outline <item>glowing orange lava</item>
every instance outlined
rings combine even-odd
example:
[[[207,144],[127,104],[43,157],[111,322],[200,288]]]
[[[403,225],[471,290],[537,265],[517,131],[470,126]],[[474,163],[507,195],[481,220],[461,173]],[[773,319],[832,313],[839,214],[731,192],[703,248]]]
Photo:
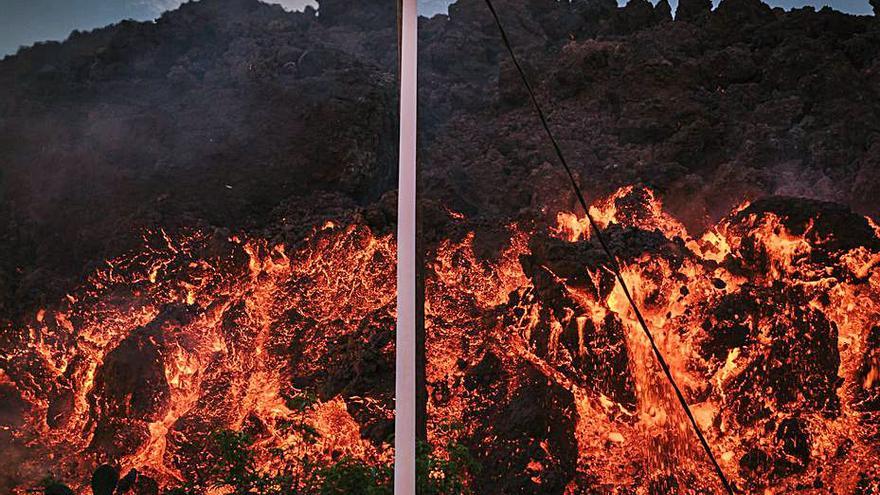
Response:
[[[165,484],[202,477],[211,458],[204,448],[207,436],[219,427],[251,431],[261,452],[281,446],[320,456],[350,455],[376,463],[390,460],[389,446],[371,434],[392,419],[391,383],[383,393],[372,393],[382,363],[393,363],[395,246],[391,235],[378,236],[362,225],[327,221],[296,245],[199,233],[175,237],[160,231],[145,236],[143,250],[110,261],[55,306],[38,309],[26,322],[4,322],[0,388],[20,405],[22,422],[5,426],[24,450],[18,470],[22,492],[49,473],[64,480],[84,480],[99,462],[118,462],[123,470],[134,467]],[[868,494],[880,484],[880,324],[880,240],[874,223],[827,203],[775,198],[745,204],[696,238],[668,213],[652,191],[627,186],[590,208],[619,258],[624,277],[724,471],[742,493]],[[720,485],[657,364],[603,253],[592,241],[585,218],[562,211],[550,231],[528,231],[511,224],[504,231],[504,247],[484,259],[475,255],[476,232],[440,243],[428,256],[426,314],[429,438],[435,445],[454,438],[471,449],[483,469],[470,481],[477,493],[497,493],[496,486],[520,493],[620,494],[719,493]],[[320,402],[306,412],[322,440],[308,445],[283,425],[305,419],[290,403],[291,397],[310,386],[319,390]],[[449,211],[452,223],[467,224],[463,215]],[[362,364],[349,363],[351,352],[363,354]],[[277,468],[266,454],[262,469]]]
[[[14,434],[34,452],[19,468],[20,477],[36,482],[48,474],[74,484],[85,482],[98,462],[118,463],[123,472],[132,467],[166,485],[181,480],[198,480],[209,460],[207,436],[217,429],[247,430],[255,436],[258,452],[302,444],[297,434],[284,427],[286,423],[303,419],[287,404],[308,378],[326,369],[328,356],[340,338],[369,339],[365,326],[393,321],[395,248],[391,236],[375,237],[366,226],[337,227],[329,222],[293,249],[259,240],[245,240],[195,233],[176,240],[161,231],[144,236],[145,250],[110,261],[79,290],[54,307],[41,309],[25,327],[11,331],[14,350],[3,358],[4,378],[28,405],[25,424]],[[391,449],[364,439],[340,395],[322,401],[309,411],[307,421],[326,436],[310,448],[312,456],[352,455],[375,462],[387,462]],[[389,420],[392,416],[390,397],[385,400],[349,397],[349,401],[368,402],[373,417]],[[393,339],[376,352],[393,360]],[[271,469],[271,456],[265,454],[264,469]]]
[[[878,366],[880,278],[876,269],[880,244],[872,222],[821,204],[794,200],[773,200],[742,206],[698,238],[693,238],[648,189],[627,187],[594,204],[590,212],[609,237],[623,267],[624,277],[727,476],[745,493],[844,493],[868,493],[878,482]],[[562,211],[548,234],[512,231],[509,251],[525,255],[521,261],[506,253],[495,260],[479,261],[467,243],[441,246],[427,290],[430,311],[428,379],[431,387],[433,425],[453,421],[466,425],[460,439],[476,449],[482,461],[499,472],[525,472],[533,484],[527,490],[555,492],[544,478],[564,476],[566,493],[721,493],[721,488],[600,250],[592,243],[586,218]],[[536,402],[543,400],[536,391],[547,391],[573,427],[551,422],[525,439],[503,426],[534,413],[517,391],[526,389]],[[576,451],[567,451],[562,440],[571,429]],[[492,277],[500,273],[520,273],[503,284]],[[469,279],[488,281],[499,293],[487,290]],[[450,265],[459,268],[454,277],[445,272]]]

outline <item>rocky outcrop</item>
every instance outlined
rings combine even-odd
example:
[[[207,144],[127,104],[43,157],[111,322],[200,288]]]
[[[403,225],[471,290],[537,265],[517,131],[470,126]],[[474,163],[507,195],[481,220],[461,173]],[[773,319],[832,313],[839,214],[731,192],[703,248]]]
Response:
[[[2,167],[0,210],[2,260],[0,271],[0,308],[7,312],[23,308],[21,302],[58,295],[66,284],[89,271],[97,260],[107,259],[141,241],[139,232],[156,226],[213,225],[254,228],[274,224],[273,210],[286,201],[324,192],[338,193],[353,203],[371,203],[396,185],[396,51],[395,18],[376,17],[370,27],[325,25],[314,12],[293,13],[253,0],[211,0],[189,3],[151,23],[125,22],[89,33],[74,33],[66,42],[38,44],[0,62],[0,160]]]
[[[676,12],[676,20],[683,21],[696,21],[708,15],[712,8],[712,4],[711,0],[680,0]]]
[[[569,8],[537,0],[529,4],[533,11],[504,10],[501,15],[540,101],[548,111],[551,126],[588,196],[604,195],[624,185],[642,181],[658,192],[669,209],[697,232],[742,201],[770,194],[801,196],[846,204],[865,214],[880,215],[880,206],[872,199],[880,189],[876,165],[879,135],[873,130],[880,116],[877,100],[880,35],[875,18],[846,15],[829,9],[774,10],[757,0],[725,0],[712,12],[708,2],[680,2],[676,21],[665,23],[662,2],[649,11],[649,5],[635,0],[622,9],[601,0],[573,2]],[[576,208],[555,159],[503,48],[479,6],[463,1],[448,16],[425,21],[422,27],[422,77],[423,161],[427,195],[467,216],[519,218],[547,222],[540,209]]]
[[[64,295],[95,267],[141,243],[144,229],[203,229],[228,239],[231,232],[244,232],[294,246],[327,218],[357,218],[379,232],[393,231],[396,194],[396,18],[389,2],[320,1],[320,12],[293,13],[252,0],[206,0],[188,3],[153,23],[127,22],[23,50],[0,63],[0,325],[24,332],[23,316]],[[739,226],[773,213],[796,235],[810,231],[813,263],[855,246],[878,249],[872,227],[858,214],[880,215],[880,30],[875,18],[850,16],[829,9],[780,11],[755,0],[725,0],[713,11],[708,0],[680,0],[674,21],[668,1],[632,0],[622,8],[613,0],[497,0],[498,10],[578,181],[590,199],[636,182],[655,190],[670,211],[697,233],[746,200],[758,200],[734,219]],[[473,231],[478,257],[492,258],[506,241],[497,227],[515,222],[541,232],[560,210],[574,211],[577,206],[482,0],[458,0],[446,14],[420,20],[420,183],[426,249]],[[702,360],[721,362],[736,348],[761,350],[741,379],[728,384],[732,419],[742,425],[760,425],[764,437],[731,462],[754,487],[808,472],[816,433],[797,412],[831,418],[840,414],[838,328],[800,293],[743,287],[719,297],[703,322],[714,330],[694,348]],[[482,400],[464,414],[474,428],[466,440],[485,469],[473,480],[480,493],[563,493],[577,478],[582,488],[597,483],[580,463],[576,433],[579,399],[533,364],[490,349],[471,367],[461,363],[464,387]],[[593,242],[568,243],[538,234],[519,261],[532,289],[512,294],[498,321],[511,325],[522,306],[542,305],[527,340],[535,360],[549,361],[566,381],[631,409],[638,406],[622,322],[612,315],[578,325],[562,285],[587,287],[584,265],[603,267],[604,254]],[[95,427],[91,450],[121,454],[142,440],[168,392],[163,389],[162,328],[143,327],[112,347],[87,399],[108,413]],[[390,355],[393,321],[383,308],[345,338],[325,339],[319,359],[285,346],[286,364],[308,367],[290,387],[313,386],[320,398],[376,396],[389,405],[393,386]],[[615,252],[628,261],[649,253],[674,266],[692,258],[682,239],[616,225],[607,232]],[[383,442],[391,432],[390,420],[351,400],[346,409],[373,443]],[[65,424],[74,404],[63,375],[47,390],[48,428]],[[0,382],[2,426],[14,429],[26,406],[15,390]],[[876,367],[880,336],[872,329],[864,358],[856,364],[863,379]],[[857,409],[873,419],[880,403],[876,389],[856,388]],[[763,252],[744,250],[737,273],[762,274]],[[197,443],[208,426],[187,415],[173,427]],[[754,314],[766,320],[775,344],[763,346],[747,319]],[[344,323],[308,322],[309,336],[332,336]],[[183,309],[166,308],[157,321],[174,327],[187,317]],[[660,492],[685,480],[639,480],[639,487]],[[137,493],[159,493],[155,480],[137,476]],[[878,481],[863,473],[858,493],[871,493]],[[760,307],[755,300],[778,302],[784,316]],[[597,290],[607,298],[614,281],[605,277]],[[198,455],[193,446],[171,445],[182,455]],[[463,225],[451,222],[449,212],[464,215]],[[14,356],[3,366],[26,366]]]

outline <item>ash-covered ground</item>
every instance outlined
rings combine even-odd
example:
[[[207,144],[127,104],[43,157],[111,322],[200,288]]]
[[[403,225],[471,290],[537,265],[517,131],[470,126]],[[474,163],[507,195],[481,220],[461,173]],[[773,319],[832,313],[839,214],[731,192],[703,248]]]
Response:
[[[366,238],[384,239],[394,228],[397,153],[396,16],[394,2],[323,0],[317,12],[292,13],[252,0],[202,0],[166,14],[154,23],[125,23],[24,49],[0,62],[0,298],[2,392],[0,444],[15,445],[15,458],[32,461],[35,437],[17,438],[33,401],[22,395],[22,368],[46,358],[12,352],[33,337],[40,309],[73,312],[58,305],[111,260],[145,248],[144,232],[167,232],[173,239],[195,230],[217,239],[241,236],[287,246],[290,254],[327,221],[368,227]],[[756,247],[753,221],[730,214],[743,201],[783,195],[835,203],[785,199],[756,204],[758,220],[769,210],[832,259],[807,261],[836,265],[855,248],[876,252],[876,240],[859,215],[880,215],[880,21],[832,11],[772,9],[756,0],[725,0],[712,12],[708,0],[682,0],[674,21],[667,3],[634,0],[622,9],[612,0],[497,0],[497,7],[566,154],[591,202],[629,185],[647,186],[695,239],[726,217],[736,237],[748,239],[724,268],[738,277],[759,277],[776,259]],[[580,238],[561,247],[539,233],[514,267],[522,272],[515,298],[473,302],[472,312],[492,317],[429,315],[445,332],[428,358],[443,362],[443,343],[475,339],[447,383],[432,375],[432,414],[462,420],[471,428],[464,439],[485,466],[473,483],[483,493],[561,493],[566,489],[616,493],[701,489],[699,469],[661,479],[646,474],[654,464],[621,454],[619,471],[602,471],[585,451],[597,429],[579,420],[599,393],[628,411],[639,407],[634,366],[626,355],[625,314],[596,327],[595,349],[583,333],[554,350],[550,323],[584,311],[583,301],[561,289],[565,284],[582,290],[586,283],[569,258],[595,256]],[[446,15],[420,20],[420,196],[430,278],[447,269],[431,261],[462,242],[495,273],[512,238],[508,224],[531,236],[557,224],[557,212],[576,211],[575,202],[482,0],[458,0]],[[716,417],[746,437],[709,435],[731,453],[724,465],[745,491],[781,486],[829,494],[828,480],[844,480],[855,494],[876,491],[876,464],[822,475],[814,446],[840,441],[841,458],[826,464],[839,470],[880,452],[870,434],[847,442],[813,425],[820,417],[870,429],[877,398],[870,388],[878,338],[872,329],[852,330],[859,352],[847,349],[850,383],[837,384],[840,355],[813,364],[799,357],[794,371],[776,366],[783,349],[758,350],[771,331],[738,323],[741,309],[777,297],[790,320],[770,322],[792,345],[815,333],[819,353],[832,353],[837,324],[831,312],[814,308],[801,315],[797,306],[821,297],[802,288],[822,277],[794,277],[777,267],[776,278],[717,294],[697,311],[706,327],[692,345],[704,368],[688,368],[689,400],[737,408]],[[358,326],[351,342],[334,342],[332,349],[351,348],[357,365],[326,356],[310,361],[290,348],[271,348],[279,362],[310,368],[292,379],[299,387],[313,377],[328,402],[340,393],[368,443],[383,444],[392,387],[391,353],[366,350],[371,344],[388,351],[389,301],[382,301],[332,327]],[[142,385],[135,379],[113,383],[112,374],[98,364],[98,390],[59,385],[44,404],[66,412],[80,396],[87,412]],[[665,229],[660,235],[617,233],[625,261],[646,253],[685,260],[693,256]],[[195,316],[176,317],[165,308],[142,328],[109,340],[94,362],[117,361],[169,318],[196,335]],[[499,355],[496,334],[535,304],[537,317],[516,356]],[[744,399],[726,404],[728,392],[752,399],[766,391],[749,388],[766,362],[776,372],[771,410],[750,410]],[[125,426],[131,439],[169,416],[168,398],[143,405],[141,424]],[[851,239],[839,247],[792,219],[823,217],[843,219],[822,232]],[[84,441],[92,459],[108,461],[106,432],[114,422],[92,417],[88,428],[104,428],[106,437]],[[638,423],[608,413],[607,422],[623,421],[608,449],[629,431],[638,436]],[[840,269],[828,277],[855,286],[871,274]],[[1,471],[1,487],[20,486],[34,474]],[[740,369],[723,366],[733,350],[750,358]],[[710,391],[705,384],[722,372],[735,377]],[[789,388],[799,384],[818,391],[804,400]],[[35,389],[57,381],[48,373],[28,383]],[[249,272],[237,251],[233,280]],[[175,345],[171,337],[152,351],[163,357]],[[592,297],[602,303],[613,291],[605,283]],[[753,323],[778,316],[752,308]],[[272,314],[266,320],[301,327],[293,319]],[[366,396],[378,409],[350,405]],[[88,367],[71,364],[71,382]],[[631,444],[666,445],[672,440],[651,439]],[[149,374],[161,383],[164,371],[150,368]],[[774,279],[791,297],[774,293]],[[301,328],[324,325],[323,315]],[[847,411],[867,417],[859,424]],[[854,444],[859,457],[845,457]]]

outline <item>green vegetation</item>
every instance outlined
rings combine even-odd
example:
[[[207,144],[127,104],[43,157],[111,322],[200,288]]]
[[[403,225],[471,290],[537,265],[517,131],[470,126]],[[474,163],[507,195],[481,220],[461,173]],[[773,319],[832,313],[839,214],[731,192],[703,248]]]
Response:
[[[276,466],[284,466],[269,474],[258,469],[253,438],[246,433],[228,430],[219,431],[212,435],[210,448],[216,457],[206,479],[213,480],[208,487],[199,487],[189,484],[168,491],[165,495],[201,495],[205,488],[223,488],[233,495],[391,495],[393,491],[393,469],[391,465],[370,465],[361,460],[346,456],[334,461],[315,460],[306,453],[308,445],[314,445],[320,438],[319,432],[305,420],[306,413],[316,404],[316,397],[309,395],[302,395],[288,401],[288,406],[299,413],[299,420],[285,425],[301,435],[302,444],[290,449],[275,449],[270,452]],[[479,471],[479,467],[465,446],[451,441],[442,447],[445,455],[441,456],[428,445],[420,443],[417,449],[417,482],[419,495],[471,495],[466,479]],[[457,426],[445,426],[443,433],[455,433]]]
[[[301,394],[287,401],[287,405],[296,413],[294,420],[280,426],[286,431],[297,434],[300,441],[288,448],[268,450],[269,459],[274,468],[271,472],[261,469],[254,438],[244,431],[224,430],[214,432],[205,448],[210,458],[209,468],[200,478],[165,491],[163,495],[202,495],[210,489],[220,489],[231,495],[393,495],[393,467],[389,464],[373,465],[347,455],[331,461],[311,457],[308,453],[321,437],[317,429],[307,422],[307,413],[317,405],[317,398],[310,394]],[[480,468],[466,447],[454,441],[448,441],[439,451],[424,443],[417,445],[417,494],[422,495],[472,495],[467,482],[470,476],[478,473]],[[96,470],[91,482],[94,495],[112,494],[118,485],[125,483],[111,465],[103,465]],[[52,478],[47,478],[42,483],[43,495],[74,495],[72,489]],[[440,436],[455,438],[460,435],[460,426],[449,424],[440,426]],[[137,473],[133,470],[125,479],[131,478],[127,487],[136,479]]]

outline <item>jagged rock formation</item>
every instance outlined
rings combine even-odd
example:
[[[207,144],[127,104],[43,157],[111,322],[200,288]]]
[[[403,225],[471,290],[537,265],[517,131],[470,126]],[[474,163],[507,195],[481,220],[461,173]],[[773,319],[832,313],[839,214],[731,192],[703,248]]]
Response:
[[[676,12],[676,19],[683,21],[691,21],[698,20],[702,17],[708,15],[712,8],[712,4],[711,0],[683,0],[679,2]]]
[[[877,195],[880,136],[877,132],[880,30],[875,19],[807,8],[785,12],[752,0],[725,0],[710,14],[706,2],[681,2],[675,22],[668,22],[665,3],[653,8],[638,0],[618,9],[612,1],[536,2],[499,2],[499,10],[564,149],[589,195],[604,194],[628,183],[642,182],[657,190],[673,213],[698,229],[715,220],[740,200],[771,194],[788,194],[840,202],[872,215],[878,213]],[[422,27],[422,96],[425,190],[443,204],[471,216],[508,216],[575,206],[523,90],[480,0],[462,0],[451,7],[449,18],[426,20]]]
[[[284,213],[272,213],[286,202],[307,197],[332,209],[373,203],[396,184],[396,63],[394,18],[374,19],[370,29],[349,24],[343,8],[337,21],[332,1],[319,22],[315,12],[293,13],[253,0],[191,2],[151,23],[125,22],[89,33],[74,33],[67,42],[40,44],[0,61],[0,160],[2,171],[0,306],[5,313],[24,309],[20,304],[63,293],[65,283],[94,268],[95,264],[133,247],[144,228],[204,225],[254,229],[274,224]]]
[[[8,329],[65,294],[106,261],[142,244],[142,231],[204,229],[220,240],[237,231],[295,246],[325,219],[368,224],[378,236],[393,228],[396,154],[396,19],[391,3],[321,0],[320,12],[291,13],[253,0],[201,0],[166,14],[155,23],[124,23],[24,50],[0,62],[0,321]],[[866,215],[880,215],[880,25],[876,19],[808,8],[785,12],[752,0],[725,0],[712,12],[708,0],[681,0],[674,19],[668,1],[633,0],[621,8],[612,0],[496,0],[496,4],[566,153],[590,199],[632,183],[651,186],[672,213],[697,234],[742,202],[779,194],[836,202]],[[575,204],[482,0],[458,0],[445,15],[420,20],[420,146],[424,232],[428,250],[473,233],[476,258],[493,260],[508,240],[510,221],[539,233]],[[533,359],[549,361],[557,373],[550,381],[547,369],[493,349],[473,363],[455,362],[472,401],[463,419],[479,427],[467,440],[486,470],[473,481],[481,493],[561,493],[568,487],[604,488],[578,448],[579,403],[564,380],[632,409],[638,404],[622,322],[612,316],[557,334],[550,325],[577,305],[565,286],[583,289],[589,282],[582,265],[601,266],[602,253],[589,242],[568,243],[538,234],[516,264],[533,288],[504,298],[488,318],[472,318],[467,339],[486,340],[495,321],[513,326],[523,307],[541,306],[537,327],[527,335]],[[742,397],[724,417],[741,426],[770,432],[732,460],[746,488],[755,489],[812,472],[816,465],[807,448],[819,441],[798,414],[834,418],[849,406],[863,413],[868,427],[880,408],[877,389],[851,384],[853,401],[839,401],[837,328],[823,312],[809,308],[802,290],[745,286],[715,299],[695,352],[714,367],[738,347],[752,353],[749,370],[724,390]],[[296,328],[269,352],[301,372],[292,388],[316,384],[320,397],[370,398],[345,405],[366,439],[378,445],[387,437],[390,422],[377,411],[390,404],[389,307],[385,303],[365,317],[356,314],[357,332],[319,341],[329,352],[316,357],[287,344],[292,338],[324,336],[325,322],[284,313],[277,324]],[[90,445],[94,452],[124,454],[168,406],[163,359],[134,360],[169,352],[178,337],[200,329],[184,305],[178,303],[130,333],[107,356],[85,401],[106,414]],[[737,226],[773,212],[816,246],[808,266],[821,265],[831,251],[878,248],[870,226],[860,217],[830,203],[790,199],[757,201],[734,220]],[[608,235],[629,262],[646,252],[674,266],[694,257],[677,238],[648,230],[613,227]],[[0,445],[20,426],[28,405],[0,374]],[[875,327],[855,368],[863,384],[875,371],[880,340]],[[741,248],[744,266],[723,265],[733,274],[764,273],[767,253]],[[52,401],[51,421],[62,421],[75,405],[66,384],[59,384]],[[764,350],[745,313],[769,321],[779,344]],[[657,494],[693,480],[638,479],[636,485]],[[244,302],[229,309],[223,329],[233,341]],[[796,324],[752,304],[756,299],[774,301]],[[877,475],[860,471],[859,493],[874,493]],[[769,386],[774,411],[753,407],[760,393]],[[175,429],[202,434],[199,418],[187,417]],[[129,418],[130,445],[113,435]],[[437,382],[432,397],[440,408],[449,397]],[[842,269],[830,274],[858,285],[860,278]],[[246,273],[248,260],[239,252],[232,271]],[[607,297],[614,283],[603,278],[596,294]],[[817,211],[833,223],[805,224]],[[792,366],[777,365],[789,351],[795,354]],[[838,464],[847,462],[848,447],[842,444]],[[503,441],[497,449],[484,448],[495,438]],[[16,342],[7,331],[0,347]],[[695,401],[709,392],[693,389]],[[346,325],[331,319],[331,330]]]

